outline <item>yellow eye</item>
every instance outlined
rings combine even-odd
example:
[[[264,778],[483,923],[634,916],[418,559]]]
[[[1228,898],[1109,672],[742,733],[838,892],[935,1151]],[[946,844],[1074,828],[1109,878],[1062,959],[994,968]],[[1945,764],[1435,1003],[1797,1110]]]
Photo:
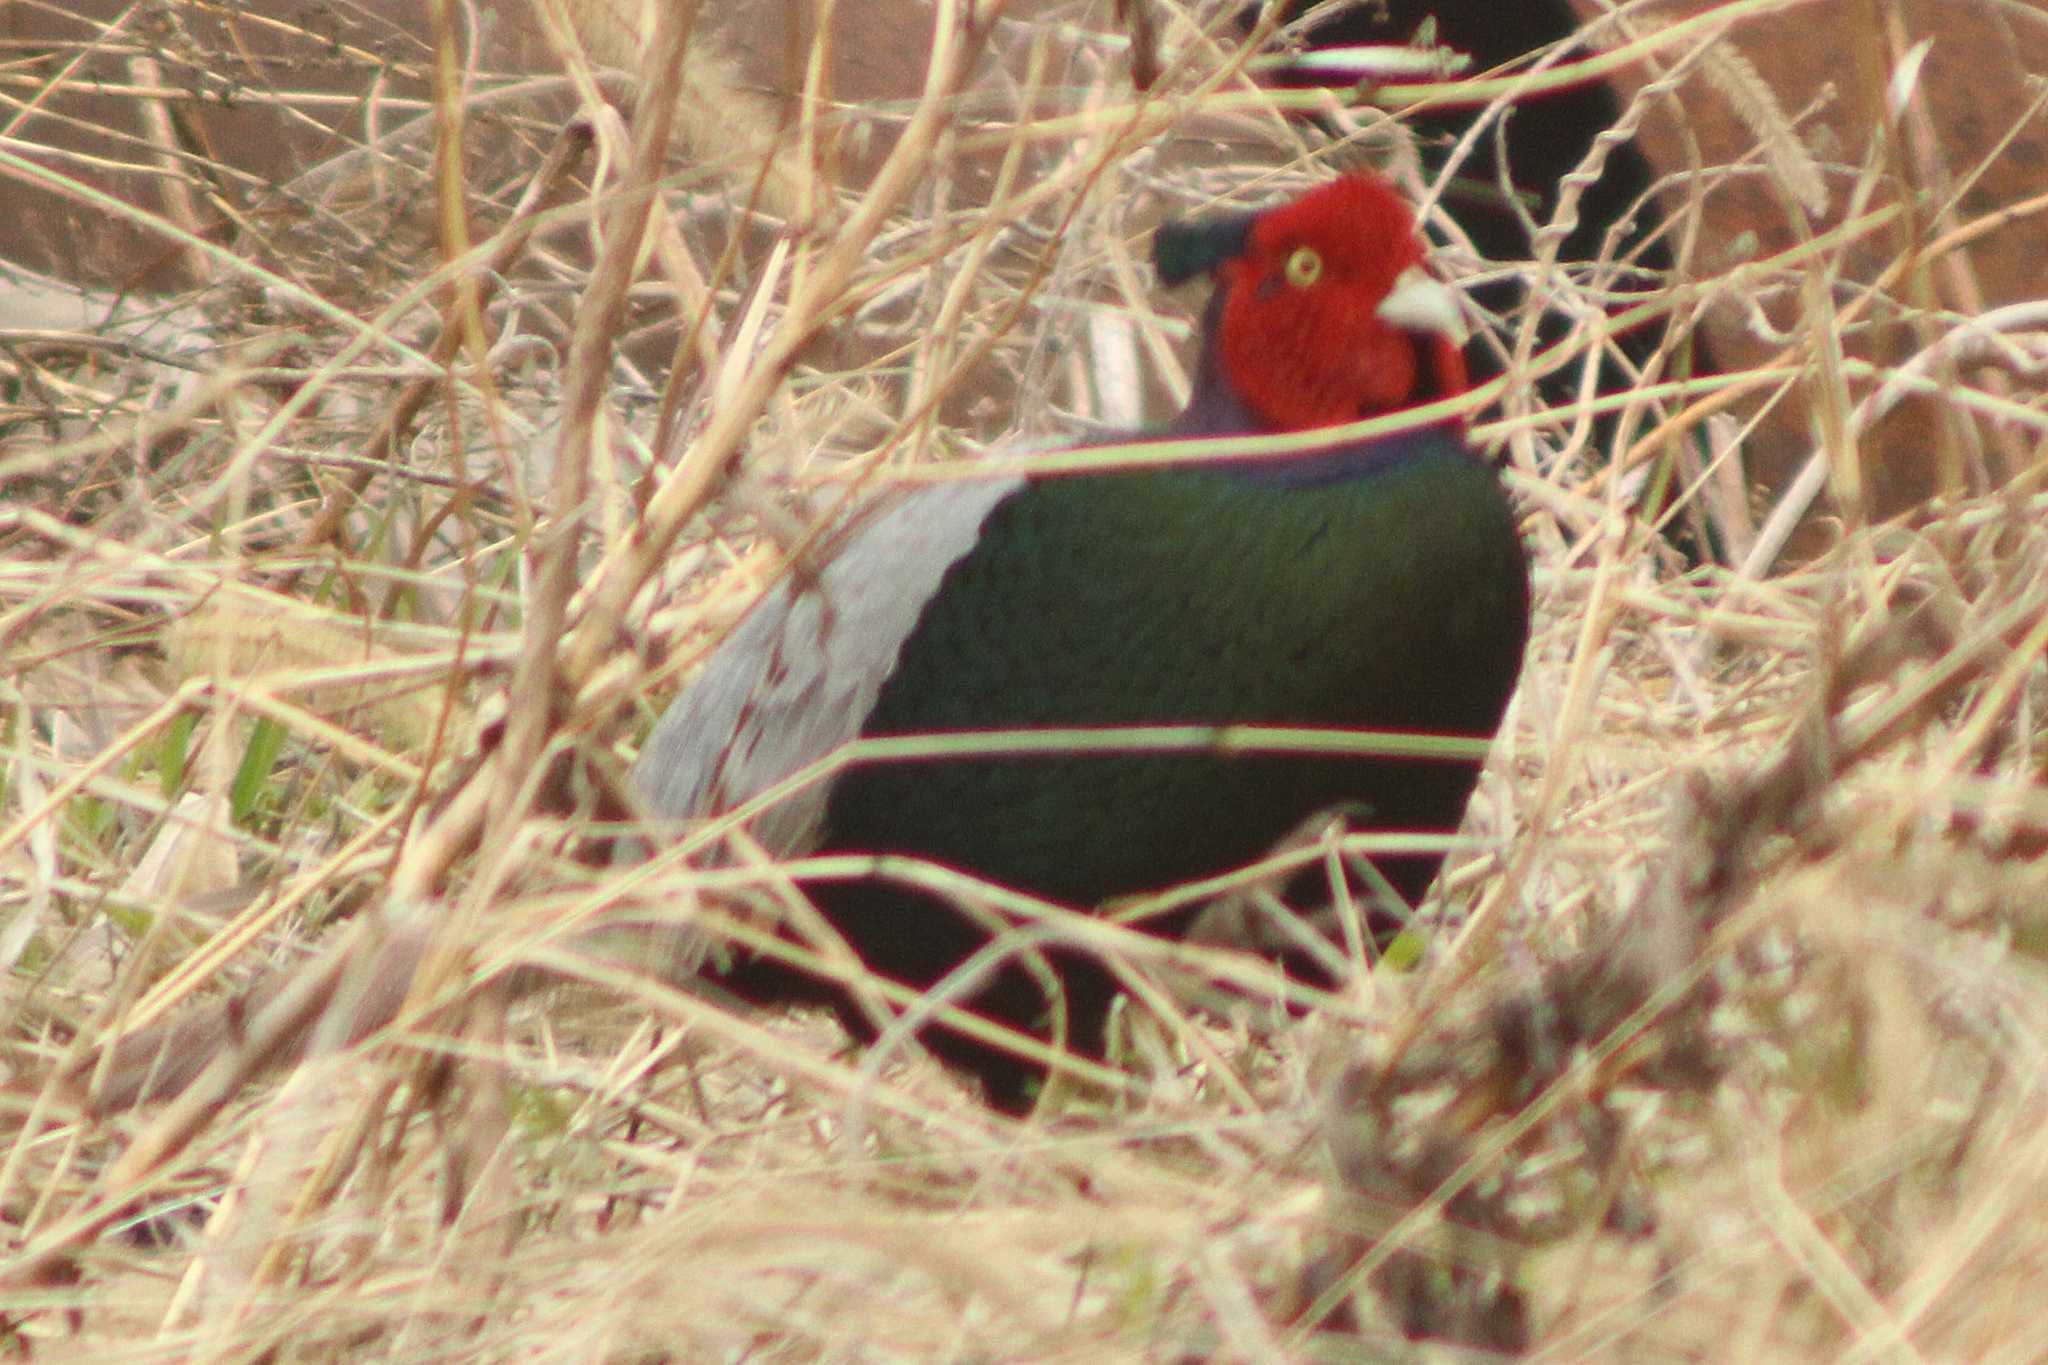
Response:
[[[1312,248],[1304,246],[1294,250],[1287,259],[1285,266],[1285,276],[1289,284],[1297,288],[1307,288],[1313,286],[1320,278],[1323,268],[1323,261],[1319,253]]]

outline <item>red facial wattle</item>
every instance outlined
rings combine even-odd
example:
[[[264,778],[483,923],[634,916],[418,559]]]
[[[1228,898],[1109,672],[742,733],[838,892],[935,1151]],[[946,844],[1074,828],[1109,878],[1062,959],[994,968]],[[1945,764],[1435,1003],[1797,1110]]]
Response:
[[[1433,401],[1463,393],[1471,386],[1462,343],[1452,337],[1438,334],[1425,339],[1430,361],[1434,364],[1435,382],[1434,390],[1423,395],[1419,401]]]
[[[1347,176],[1259,219],[1248,235],[1242,254],[1219,267],[1219,286],[1225,291],[1219,335],[1221,367],[1242,403],[1271,429],[1304,429],[1356,420],[1458,393],[1468,384],[1461,351],[1453,336],[1393,325],[1379,311],[1405,273],[1423,262],[1409,208],[1390,188],[1377,181]]]

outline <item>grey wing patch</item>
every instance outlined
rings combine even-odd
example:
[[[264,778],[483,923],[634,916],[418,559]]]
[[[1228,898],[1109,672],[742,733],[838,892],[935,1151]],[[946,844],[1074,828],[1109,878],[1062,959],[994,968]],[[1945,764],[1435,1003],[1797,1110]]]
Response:
[[[990,511],[1022,483],[1015,477],[928,486],[888,501],[866,518],[808,587],[786,582],[770,592],[712,658],[696,682],[669,707],[650,734],[632,771],[639,791],[656,813],[673,818],[707,817],[746,802],[857,737],[910,634],[949,568],[972,548]],[[777,804],[754,819],[753,831],[768,849],[787,856],[814,847],[830,786],[820,781]]]

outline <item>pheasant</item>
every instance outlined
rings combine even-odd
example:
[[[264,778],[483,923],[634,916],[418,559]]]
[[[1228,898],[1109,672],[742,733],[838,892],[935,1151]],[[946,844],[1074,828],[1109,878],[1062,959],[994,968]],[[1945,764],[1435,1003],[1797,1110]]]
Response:
[[[816,573],[781,584],[756,605],[649,733],[633,773],[650,811],[673,820],[711,816],[752,800],[851,740],[969,732],[1240,725],[1493,735],[1517,679],[1529,627],[1528,569],[1510,502],[1455,419],[1358,441],[1342,425],[1454,395],[1467,385],[1455,295],[1427,273],[1410,208],[1379,178],[1354,172],[1268,211],[1166,224],[1154,240],[1162,283],[1213,280],[1194,392],[1165,439],[1330,430],[1329,441],[1289,452],[929,484],[882,499],[853,520]],[[854,762],[753,817],[752,832],[777,854],[854,853],[917,858],[1083,912],[1252,863],[1319,812],[1340,810],[1368,829],[1455,831],[1477,779],[1476,763],[1309,751],[974,746],[916,761]],[[1027,946],[982,910],[881,874],[802,883],[824,920],[873,973],[920,992],[977,959],[947,998],[983,1017],[1100,1059],[1118,978],[1097,953],[1056,937]],[[746,1001],[829,1005],[858,1039],[873,1038],[876,1021],[847,988],[771,952],[708,952],[703,970]],[[932,1022],[921,1037],[1006,1112],[1029,1108],[1046,1068],[1003,1044]],[[1440,853],[1379,860],[1390,886],[1413,902],[1437,875]],[[1159,934],[1184,934],[1195,912],[1186,909],[1143,926]]]

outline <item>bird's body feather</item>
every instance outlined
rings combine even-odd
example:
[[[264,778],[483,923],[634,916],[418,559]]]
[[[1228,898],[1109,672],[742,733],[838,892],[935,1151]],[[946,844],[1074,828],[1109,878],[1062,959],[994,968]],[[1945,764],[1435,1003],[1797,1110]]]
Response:
[[[1525,589],[1512,519],[1494,476],[1446,432],[1407,441],[1401,460],[1334,483],[1306,485],[1246,473],[1194,467],[1029,481],[993,507],[978,545],[953,564],[924,607],[860,732],[871,735],[1040,727],[1251,724],[1489,732],[1503,702],[1495,675],[1518,664],[1522,637],[1497,625],[1521,609]],[[1390,776],[1409,787],[1418,772],[1377,761],[1122,754],[978,758],[869,765],[840,777],[824,806],[823,835],[833,847],[866,847],[915,827],[925,855],[1083,906],[1246,862],[1315,810],[1342,801],[1392,807]],[[1442,656],[1472,658],[1485,681],[1477,698],[1438,668]],[[1456,823],[1462,791],[1444,823]]]
[[[635,769],[637,785],[653,810],[678,817],[701,816],[739,806],[855,739],[923,610],[948,569],[973,547],[990,509],[1017,487],[1015,478],[931,485],[867,510],[843,546],[807,585],[794,577],[775,587],[752,609],[691,686],[650,732]],[[814,786],[773,807],[756,821],[754,831],[767,847],[787,855],[815,848],[826,790]]]

